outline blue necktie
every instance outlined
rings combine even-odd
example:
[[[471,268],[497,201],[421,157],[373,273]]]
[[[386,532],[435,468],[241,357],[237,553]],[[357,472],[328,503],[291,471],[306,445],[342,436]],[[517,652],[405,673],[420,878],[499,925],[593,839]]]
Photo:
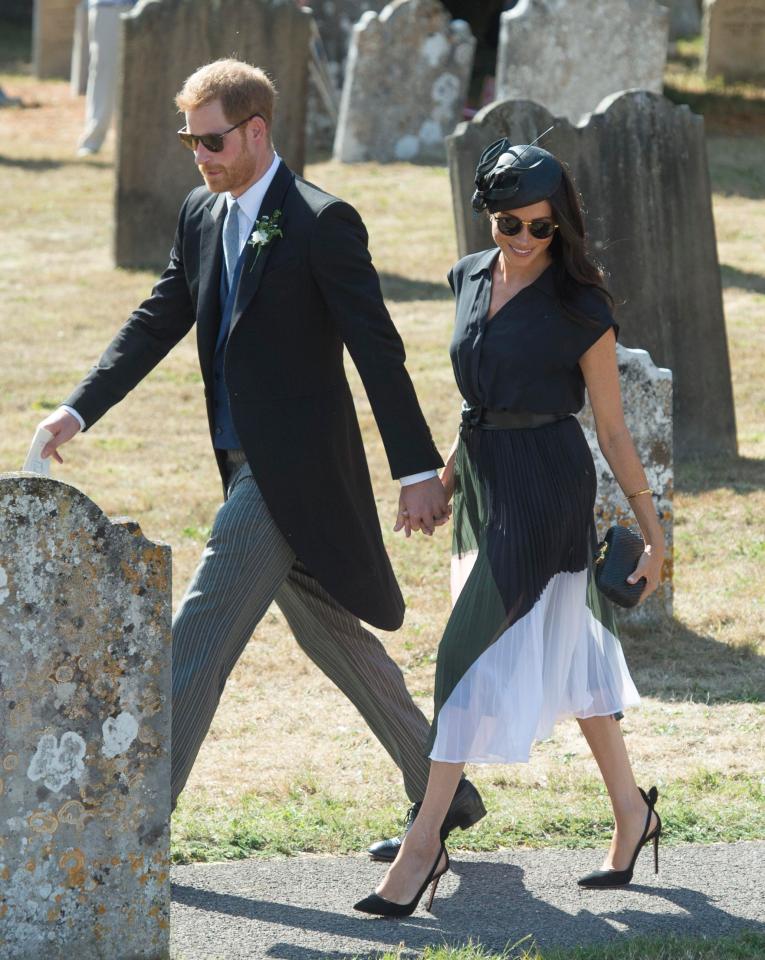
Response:
[[[225,347],[230,327],[236,295],[236,288],[241,270],[239,243],[239,205],[235,200],[229,209],[224,223],[222,240],[223,244],[224,263],[220,279],[221,320],[215,347],[214,362],[215,447],[222,449],[233,449],[241,447],[231,415],[229,398],[225,383],[224,366]]]
[[[223,248],[228,289],[230,290],[235,270],[240,253],[239,226],[239,202],[234,201],[228,211],[223,230]]]

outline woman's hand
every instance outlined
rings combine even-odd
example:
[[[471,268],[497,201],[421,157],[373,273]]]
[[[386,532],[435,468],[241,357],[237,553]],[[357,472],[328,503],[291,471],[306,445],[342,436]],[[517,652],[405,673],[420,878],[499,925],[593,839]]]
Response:
[[[455,487],[454,464],[454,459],[453,457],[448,460],[441,474],[440,479],[447,497],[447,502],[451,501],[453,496]]]
[[[643,603],[649,595],[655,591],[659,583],[664,556],[663,543],[658,549],[650,544],[646,544],[645,549],[639,560],[635,570],[627,578],[627,583],[634,584],[644,577],[645,585],[639,603]]]

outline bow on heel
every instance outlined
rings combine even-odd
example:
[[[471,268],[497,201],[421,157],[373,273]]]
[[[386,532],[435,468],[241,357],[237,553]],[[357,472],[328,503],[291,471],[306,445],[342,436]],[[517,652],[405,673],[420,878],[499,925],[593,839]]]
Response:
[[[409,903],[401,904],[387,900],[374,892],[354,905],[354,909],[366,913],[380,916],[393,917],[401,917],[410,916],[414,911],[428,886],[432,884],[429,896],[425,908],[430,911],[437,887],[441,877],[451,868],[448,853],[444,844],[442,843],[435,861],[425,880],[416,895]],[[445,866],[439,870],[439,865],[443,855],[446,859]]]
[[[661,819],[655,809],[658,793],[656,786],[652,786],[647,794],[642,788],[638,788],[648,808],[645,826],[641,837],[635,849],[628,867],[623,870],[606,869],[594,871],[578,880],[580,886],[588,888],[608,888],[626,886],[631,882],[636,859],[642,847],[650,841],[653,841],[654,853],[654,871],[658,875],[659,868],[658,851],[662,825]],[[654,829],[649,830],[653,813],[656,817],[658,823]]]

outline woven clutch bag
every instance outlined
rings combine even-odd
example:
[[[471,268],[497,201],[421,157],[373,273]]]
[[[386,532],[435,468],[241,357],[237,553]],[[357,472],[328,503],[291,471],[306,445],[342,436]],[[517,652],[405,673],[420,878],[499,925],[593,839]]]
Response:
[[[604,539],[599,545],[599,553],[595,560],[595,577],[596,585],[602,594],[615,603],[626,608],[634,607],[639,601],[645,586],[644,577],[633,584],[627,583],[627,578],[634,570],[645,548],[644,539],[622,526],[616,525],[609,528]]]

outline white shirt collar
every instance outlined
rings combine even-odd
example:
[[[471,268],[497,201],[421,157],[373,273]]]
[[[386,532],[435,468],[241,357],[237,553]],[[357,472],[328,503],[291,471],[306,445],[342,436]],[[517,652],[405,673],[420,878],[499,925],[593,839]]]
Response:
[[[238,198],[234,198],[230,193],[226,193],[227,211],[236,199],[240,208],[239,222],[245,230],[249,228],[255,220],[259,213],[265,195],[274,178],[281,161],[279,155],[275,153],[272,163],[263,176]]]

